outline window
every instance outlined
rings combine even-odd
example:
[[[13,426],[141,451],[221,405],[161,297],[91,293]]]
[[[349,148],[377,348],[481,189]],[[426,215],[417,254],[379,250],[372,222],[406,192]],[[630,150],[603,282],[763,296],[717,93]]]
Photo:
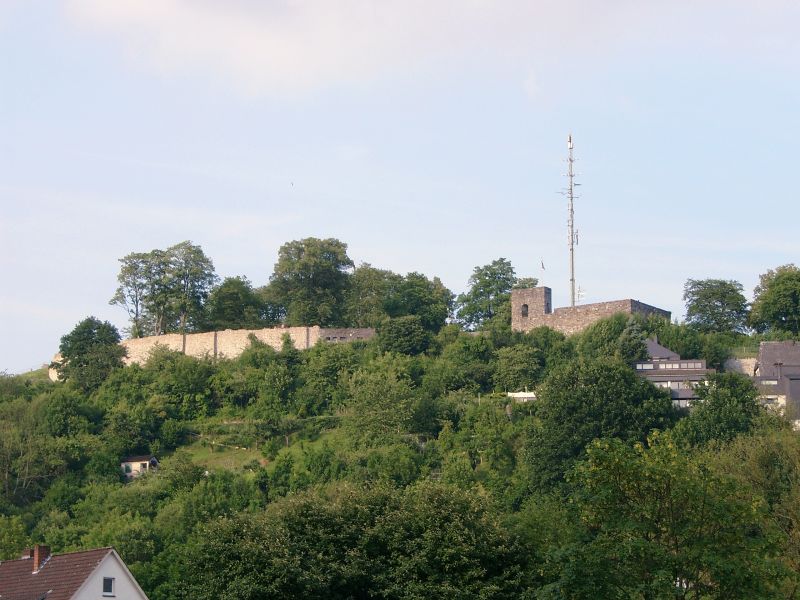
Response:
[[[523,304],[521,307],[521,315],[524,319],[528,317],[529,308],[527,304]]]
[[[148,464],[149,463],[144,462],[142,463],[140,463],[140,471],[144,471],[147,470]]]
[[[114,594],[115,583],[115,579],[111,577],[103,577],[103,586],[102,590],[103,596],[113,596]]]
[[[130,474],[132,469],[131,470],[131,466],[129,463],[125,463],[124,467],[124,471],[126,474]]]

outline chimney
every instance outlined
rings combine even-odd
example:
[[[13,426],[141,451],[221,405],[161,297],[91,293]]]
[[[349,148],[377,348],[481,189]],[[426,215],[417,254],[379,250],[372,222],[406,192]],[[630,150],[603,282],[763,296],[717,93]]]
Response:
[[[50,556],[50,547],[48,546],[36,544],[33,549],[33,573],[37,573]]]

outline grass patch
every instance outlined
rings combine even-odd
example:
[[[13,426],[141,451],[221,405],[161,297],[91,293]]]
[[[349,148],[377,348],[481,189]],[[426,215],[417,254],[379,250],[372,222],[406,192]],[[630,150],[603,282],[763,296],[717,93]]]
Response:
[[[254,460],[261,461],[263,457],[260,451],[251,448],[243,449],[219,445],[212,445],[209,440],[197,440],[191,444],[183,447],[190,455],[192,462],[203,466],[209,470],[221,470],[242,471],[244,466]]]

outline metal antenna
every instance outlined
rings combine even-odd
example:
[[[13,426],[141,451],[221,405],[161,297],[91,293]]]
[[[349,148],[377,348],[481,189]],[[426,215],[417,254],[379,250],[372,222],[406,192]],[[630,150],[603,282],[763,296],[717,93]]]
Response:
[[[574,247],[578,242],[577,233],[574,228],[574,185],[574,167],[573,147],[572,134],[568,135],[568,157],[567,161],[568,165],[568,188],[567,192],[568,200],[568,234],[570,273],[570,292],[571,306],[574,307],[576,303],[575,272],[574,257]]]

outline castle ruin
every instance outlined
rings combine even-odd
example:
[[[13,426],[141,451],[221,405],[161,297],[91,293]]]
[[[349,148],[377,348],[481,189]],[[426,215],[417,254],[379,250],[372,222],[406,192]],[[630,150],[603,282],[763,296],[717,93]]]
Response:
[[[654,316],[670,320],[671,312],[631,299],[595,303],[552,309],[551,288],[542,286],[533,288],[515,289],[511,290],[512,330],[526,332],[541,326],[546,326],[568,335],[578,333],[597,321],[619,313],[640,315],[645,317]]]

